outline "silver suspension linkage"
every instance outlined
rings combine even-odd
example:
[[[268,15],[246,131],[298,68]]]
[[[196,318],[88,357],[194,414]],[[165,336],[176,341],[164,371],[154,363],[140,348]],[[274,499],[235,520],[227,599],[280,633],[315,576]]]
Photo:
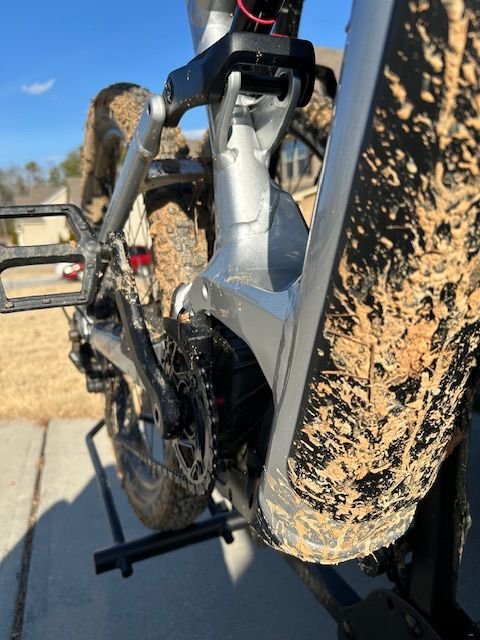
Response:
[[[143,113],[132,137],[124,163],[119,176],[99,233],[100,242],[106,242],[109,233],[122,229],[127,220],[136,198],[140,192],[152,160],[156,157],[159,150],[161,136],[166,114],[165,101],[162,95],[152,95],[146,102]]]

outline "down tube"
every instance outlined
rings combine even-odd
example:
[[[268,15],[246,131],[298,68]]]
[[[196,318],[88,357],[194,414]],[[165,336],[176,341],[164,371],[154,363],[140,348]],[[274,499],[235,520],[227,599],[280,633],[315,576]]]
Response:
[[[287,368],[288,373],[275,394],[279,401],[269,452],[258,498],[257,526],[275,547],[311,562],[334,563],[364,554],[367,546],[353,539],[345,540],[341,517],[337,522],[308,497],[308,490],[298,493],[292,481],[291,449],[300,429],[312,383],[311,374],[312,361],[318,359],[318,338],[324,315],[324,307],[338,254],[337,247],[341,245],[354,187],[357,180],[365,133],[370,125],[372,106],[379,76],[383,71],[387,37],[391,28],[396,5],[405,3],[392,0],[365,0],[355,2],[350,23],[350,32],[332,129],[303,272],[300,304],[296,311],[294,342]],[[311,454],[306,466],[316,467],[325,461],[317,459],[318,449],[306,442],[307,452]],[[367,542],[374,548],[382,546],[385,541],[371,536]],[[318,417],[319,409],[309,406],[307,410],[317,414],[314,419]],[[331,490],[326,478],[325,491]]]
[[[364,555],[393,542],[408,529],[417,505],[433,484],[442,463],[462,437],[461,418],[473,385],[480,343],[480,95],[479,84],[480,0],[395,0],[390,17],[383,2],[357,2],[352,21],[352,38],[346,60],[337,115],[308,251],[290,376],[281,402],[259,502],[272,535],[272,543],[307,560],[332,563]],[[350,149],[351,162],[339,163],[342,135],[341,126],[365,129],[361,145]],[[381,40],[386,43],[375,69],[367,57]],[[359,79],[372,89],[371,99],[358,100]],[[302,379],[303,396],[290,391]],[[307,367],[301,366],[306,347],[310,349]],[[356,46],[371,29],[363,48]]]

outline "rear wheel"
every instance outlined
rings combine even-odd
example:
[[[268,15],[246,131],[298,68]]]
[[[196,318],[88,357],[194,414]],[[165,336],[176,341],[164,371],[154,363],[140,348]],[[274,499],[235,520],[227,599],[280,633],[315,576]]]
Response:
[[[149,400],[141,387],[110,366],[106,395],[106,421],[114,443],[118,471],[133,509],[144,524],[154,529],[175,529],[187,526],[205,509],[209,498],[209,487],[189,485],[185,471],[179,463],[175,441],[162,439],[154,424]],[[180,283],[189,281],[207,264],[209,219],[205,212],[197,211],[195,190],[190,186],[176,185],[165,189],[150,191],[141,202],[137,202],[124,231],[129,244],[152,244],[153,268],[142,273],[137,283],[152,339],[161,341],[163,333],[162,316],[169,315],[173,292]],[[149,93],[138,85],[118,84],[104,89],[93,101],[88,115],[83,156],[83,209],[95,227],[100,226],[114,188],[118,168],[138,121]],[[163,130],[159,158],[177,158],[189,154],[186,141],[178,128]],[[98,301],[107,310],[102,312],[111,321],[119,323],[107,275]]]

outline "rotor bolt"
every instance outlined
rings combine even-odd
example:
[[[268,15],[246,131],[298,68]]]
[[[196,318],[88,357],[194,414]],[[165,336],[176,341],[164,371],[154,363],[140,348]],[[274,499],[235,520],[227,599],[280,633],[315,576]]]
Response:
[[[343,630],[347,638],[351,640],[355,639],[354,638],[354,633],[352,628],[348,621],[344,620],[342,626],[343,626]]]
[[[422,632],[421,629],[418,624],[417,620],[411,615],[407,613],[406,613],[404,617],[407,625],[412,636],[416,638],[420,638],[422,636]]]
[[[174,91],[173,83],[171,79],[172,78],[168,78],[165,84],[164,92],[167,102],[171,103],[173,99]]]

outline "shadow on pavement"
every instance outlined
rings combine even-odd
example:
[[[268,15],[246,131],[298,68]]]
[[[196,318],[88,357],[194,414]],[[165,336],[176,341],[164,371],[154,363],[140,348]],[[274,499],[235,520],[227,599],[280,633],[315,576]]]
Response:
[[[118,572],[95,576],[92,557],[94,550],[110,545],[110,536],[95,480],[90,476],[90,480],[76,491],[75,498],[70,501],[58,500],[48,507],[48,493],[54,494],[60,487],[46,488],[46,498],[42,491],[42,500],[46,505],[35,526],[26,595],[21,640],[89,640],[93,638],[124,640],[128,638],[191,640],[242,640],[249,636],[255,639],[333,640],[336,636],[336,626],[279,555],[268,549],[256,548],[244,532],[235,534],[236,542],[229,546],[218,540],[200,544],[134,565],[134,575],[125,581]],[[470,493],[474,522],[469,534],[462,567],[459,601],[474,619],[480,619],[480,603],[477,581],[480,570],[480,528],[478,520],[480,493],[477,462],[480,452],[479,417],[474,422],[472,454],[470,469]],[[108,469],[128,540],[148,533],[132,514],[110,465]],[[347,563],[340,571],[362,594],[382,585],[363,576],[352,563]],[[9,574],[17,565],[25,543],[25,537],[11,551],[0,566],[0,572]]]
[[[271,639],[336,638],[335,626],[280,556],[269,550],[255,548],[246,534],[235,534],[236,542],[228,547],[218,540],[207,542],[134,565],[134,576],[124,580],[118,572],[95,576],[92,551],[110,545],[110,536],[95,482],[92,478],[73,502],[59,501],[40,516],[35,527],[24,612],[22,640],[84,640],[98,638],[102,640],[140,638],[144,640],[168,639],[209,640],[254,638]],[[127,539],[149,533],[135,519],[122,495],[116,495],[124,522]],[[4,560],[6,564],[17,561],[19,550],[23,548],[23,539]]]

